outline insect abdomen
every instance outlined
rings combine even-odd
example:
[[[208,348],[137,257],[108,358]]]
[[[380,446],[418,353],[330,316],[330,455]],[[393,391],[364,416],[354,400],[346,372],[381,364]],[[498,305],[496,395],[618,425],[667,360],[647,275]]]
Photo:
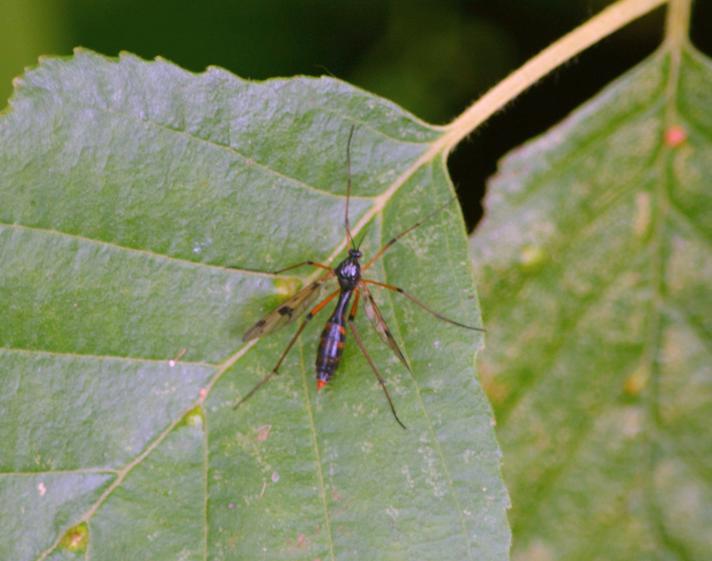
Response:
[[[346,334],[344,324],[331,318],[326,324],[321,336],[320,342],[317,354],[316,363],[317,389],[320,389],[330,380],[338,366],[342,355]]]

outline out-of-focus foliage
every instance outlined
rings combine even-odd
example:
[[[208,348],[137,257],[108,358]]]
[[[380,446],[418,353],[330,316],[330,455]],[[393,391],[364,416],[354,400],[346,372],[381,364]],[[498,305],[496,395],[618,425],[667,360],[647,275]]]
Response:
[[[481,356],[482,374],[498,419],[498,436],[503,447],[505,480],[511,493],[514,559],[594,560],[669,559],[707,560],[712,549],[712,443],[709,426],[712,415],[712,192],[712,63],[691,47],[680,54],[664,50],[631,71],[552,130],[506,157],[489,188],[485,218],[471,242],[488,333],[487,347]]]

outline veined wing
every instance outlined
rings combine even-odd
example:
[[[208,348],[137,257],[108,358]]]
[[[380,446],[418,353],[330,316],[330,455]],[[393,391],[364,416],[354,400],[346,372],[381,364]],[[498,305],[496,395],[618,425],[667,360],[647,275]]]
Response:
[[[384,319],[370,291],[365,283],[361,283],[358,288],[363,292],[364,298],[364,308],[367,316],[375,329],[386,344],[392,349],[395,354],[407,369],[412,372],[410,367],[393,336]]]
[[[328,278],[325,276],[310,283],[303,288],[293,296],[257,322],[243,335],[242,340],[244,342],[261,337],[285,325],[303,314],[317,298]]]

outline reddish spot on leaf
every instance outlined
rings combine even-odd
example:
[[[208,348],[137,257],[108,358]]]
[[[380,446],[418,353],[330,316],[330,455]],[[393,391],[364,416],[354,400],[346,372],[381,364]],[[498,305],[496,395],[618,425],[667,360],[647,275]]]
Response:
[[[687,137],[686,132],[684,128],[678,125],[673,125],[668,128],[665,133],[665,143],[669,146],[674,148],[680,145],[686,141]]]
[[[267,424],[269,425],[264,425],[260,426],[257,430],[256,439],[258,442],[262,442],[266,440],[269,436],[271,431],[271,425]]]
[[[287,543],[289,548],[293,551],[306,549],[306,548],[310,547],[310,541],[308,537],[303,533],[299,533],[295,540],[288,539]]]

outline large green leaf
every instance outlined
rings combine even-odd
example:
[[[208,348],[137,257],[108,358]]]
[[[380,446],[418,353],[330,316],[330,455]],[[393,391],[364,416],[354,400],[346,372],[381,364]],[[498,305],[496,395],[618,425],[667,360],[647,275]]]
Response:
[[[488,345],[480,360],[485,383],[494,404],[505,459],[504,474],[514,503],[511,515],[515,559],[708,559],[712,548],[712,443],[709,426],[712,415],[712,309],[710,255],[712,239],[712,112],[712,68],[709,61],[690,47],[680,53],[663,50],[634,69],[554,129],[506,158],[489,189],[486,218],[472,240],[473,259],[480,278],[484,313],[488,324]]]
[[[242,348],[240,334],[306,279],[264,273],[306,259],[328,260],[342,250],[347,134],[354,124],[352,218],[357,231],[366,233],[365,255],[453,195],[441,153],[432,147],[443,133],[387,102],[333,79],[298,78],[251,84],[215,67],[195,76],[163,61],[148,63],[127,55],[115,62],[81,50],[68,60],[49,59],[21,79],[9,110],[0,119],[0,471],[0,558],[16,561],[90,555],[92,560],[161,559],[506,559],[508,550],[507,497],[499,475],[499,451],[493,435],[492,412],[478,385],[472,365],[482,336],[439,322],[397,295],[378,293],[383,311],[414,370],[411,376],[361,317],[361,333],[388,381],[406,432],[393,421],[381,390],[358,349],[349,344],[337,378],[317,398],[312,365],[323,318],[310,324],[276,379],[235,412],[231,405],[273,366],[293,327]],[[374,277],[404,286],[448,316],[474,324],[480,321],[463,224],[454,204],[394,247],[371,273]]]

